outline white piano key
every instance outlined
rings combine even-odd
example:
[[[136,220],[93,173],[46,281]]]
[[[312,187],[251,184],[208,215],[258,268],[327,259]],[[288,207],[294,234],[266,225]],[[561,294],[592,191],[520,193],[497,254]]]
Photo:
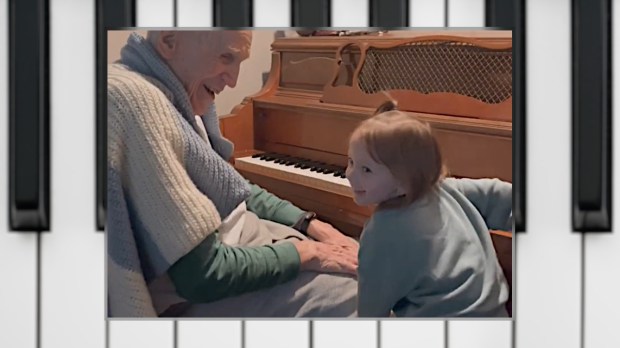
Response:
[[[412,347],[431,348],[444,348],[444,330],[445,322],[440,320],[417,320],[413,321],[397,320],[386,320],[381,322],[381,348],[408,348]]]
[[[152,28],[171,27],[174,25],[174,20],[173,16],[174,10],[174,0],[136,0],[136,17],[137,27],[154,27]]]
[[[207,321],[193,320],[180,320],[178,323],[178,347],[174,348],[203,348],[207,347],[230,348],[242,348],[241,343],[241,323],[238,321],[217,321],[211,320]]]
[[[526,7],[527,57],[526,72],[527,104],[527,230],[525,234],[517,234],[515,247],[516,261],[515,294],[516,341],[518,347],[535,347],[546,346],[577,348],[580,342],[581,234],[572,233],[570,209],[571,196],[571,100],[570,79],[571,73],[570,50],[571,45],[570,0],[559,1],[529,1]]]
[[[105,347],[105,320],[104,301],[105,297],[104,268],[104,234],[95,232],[95,202],[93,198],[95,184],[94,143],[95,117],[95,31],[95,1],[73,0],[58,0],[50,3],[51,116],[51,170],[52,204],[51,233],[42,235],[41,252],[41,287],[42,291],[41,308],[41,339],[44,347]]]
[[[274,348],[314,348],[309,346],[309,322],[297,320],[293,321],[281,320],[257,321],[259,320],[249,320],[245,322],[246,341],[245,348],[261,348],[265,347]]]
[[[507,319],[505,320],[474,320],[462,321],[455,320],[451,320],[448,325],[449,339],[448,346],[451,348],[512,348],[511,340],[512,320]]]
[[[425,348],[442,348],[447,347],[445,340],[445,328],[446,322],[438,320],[424,320],[406,321],[386,320],[381,322],[380,330],[381,340],[379,347],[384,348],[406,348],[414,346],[422,346]],[[443,27],[446,25],[445,20],[445,1],[427,0],[410,0],[409,5],[409,25],[412,27]]]
[[[17,347],[32,348],[36,347],[37,321],[37,233],[13,233],[8,230],[8,196],[8,165],[9,99],[9,51],[8,0],[0,0],[0,56],[0,139],[0,203],[0,277],[2,284],[0,288],[0,347]]]
[[[211,27],[213,22],[213,0],[177,0],[177,11],[178,21],[177,23],[179,27]]]
[[[110,338],[109,343],[110,348],[134,348],[138,347],[159,348],[171,348],[175,346],[172,321],[156,320],[149,321],[139,320],[109,320],[110,332]],[[211,346],[210,343],[214,338],[205,334],[203,338],[197,342],[201,342],[203,347]]]
[[[269,28],[280,27],[287,28],[291,26],[291,0],[253,0],[253,23],[254,27],[271,27]]]
[[[344,347],[367,348],[377,348],[377,320],[314,320],[313,341],[313,348],[340,348]]]
[[[415,27],[443,27],[446,25],[445,20],[445,1],[429,0],[410,0],[409,13],[409,18],[410,26]]]
[[[448,27],[485,27],[485,0],[448,0]]]
[[[367,27],[369,23],[369,1],[349,0],[331,0],[331,23],[332,27]]]
[[[134,347],[138,341],[137,345],[152,348],[169,348],[173,347],[174,341],[174,326],[173,321],[111,321],[109,329],[109,348],[115,348]],[[155,28],[161,28],[172,27],[174,24],[174,1],[170,0],[136,0],[136,26],[142,28],[148,27]],[[148,336],[147,342],[153,342],[152,345],[139,339]]]
[[[620,220],[620,186],[617,181],[613,186],[613,233],[585,234],[584,247],[585,279],[584,296],[584,348],[604,347],[620,347],[620,326],[616,317],[620,310],[620,281],[617,268],[620,263]],[[620,122],[617,121],[620,117],[620,108],[616,102],[620,100],[620,71],[616,67],[613,73],[613,117],[616,121],[612,123],[614,140],[613,145],[612,173],[620,173]],[[612,30],[612,63],[614,67],[620,66],[620,7],[616,3],[612,8],[613,23]]]

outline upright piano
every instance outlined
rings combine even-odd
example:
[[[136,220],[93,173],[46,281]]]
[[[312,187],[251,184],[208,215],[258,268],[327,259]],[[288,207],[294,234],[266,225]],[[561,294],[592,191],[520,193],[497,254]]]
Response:
[[[235,143],[235,167],[248,179],[282,198],[289,200],[304,209],[311,210],[347,234],[357,237],[371,212],[370,208],[358,207],[353,203],[347,180],[340,175],[346,166],[348,137],[359,123],[372,115],[377,106],[389,98],[397,100],[400,110],[410,111],[431,124],[439,142],[451,176],[477,178],[493,176],[511,182],[512,172],[512,55],[510,32],[480,31],[461,36],[429,35],[413,32],[411,37],[378,36],[278,38],[272,45],[272,64],[269,76],[261,91],[244,99],[221,123],[223,134]],[[311,167],[295,166],[295,159],[306,159]],[[259,153],[275,154],[270,158],[264,159],[249,157]],[[318,172],[311,168],[318,163]]]
[[[359,207],[353,202],[351,190],[344,174],[347,161],[348,138],[359,123],[372,116],[376,108],[389,98],[396,100],[400,110],[411,112],[431,125],[440,145],[450,176],[476,178],[493,177],[512,182],[512,37],[509,31],[476,31],[449,35],[411,31],[408,36],[380,35],[321,37],[278,38],[273,42],[271,71],[262,89],[254,95],[245,98],[221,123],[222,134],[235,143],[234,166],[245,177],[252,182],[306,210],[314,211],[321,218],[345,233],[357,238],[372,212],[371,207]],[[510,232],[491,231],[499,260],[510,283],[512,276],[512,244]]]

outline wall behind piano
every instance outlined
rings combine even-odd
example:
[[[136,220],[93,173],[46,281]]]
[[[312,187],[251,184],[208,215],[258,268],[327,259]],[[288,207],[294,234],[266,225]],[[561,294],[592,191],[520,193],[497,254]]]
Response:
[[[257,92],[261,89],[263,82],[263,73],[267,73],[270,71],[271,61],[270,47],[273,42],[276,31],[272,30],[264,30],[258,29],[253,31],[253,39],[250,58],[242,64],[237,86],[233,89],[229,88],[225,89],[221,94],[216,97],[216,103],[217,111],[220,116],[229,114],[233,107],[241,103],[244,97],[251,95]],[[120,58],[120,51],[132,31],[108,31],[108,64]],[[145,37],[146,31],[142,30],[134,30]]]

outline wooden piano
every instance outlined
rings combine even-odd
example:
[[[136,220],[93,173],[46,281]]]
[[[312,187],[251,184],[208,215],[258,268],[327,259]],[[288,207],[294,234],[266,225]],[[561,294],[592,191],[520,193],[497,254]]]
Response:
[[[497,177],[510,182],[512,177],[512,42],[511,31],[478,31],[448,36],[412,31],[409,37],[386,35],[379,36],[278,38],[272,45],[272,63],[269,77],[261,91],[244,99],[221,123],[223,135],[235,143],[234,164],[238,171],[252,182],[306,210],[315,211],[319,217],[351,236],[358,237],[365,222],[371,214],[371,208],[356,206],[343,173],[346,166],[348,137],[361,121],[371,116],[375,108],[390,97],[397,100],[400,109],[414,113],[431,124],[440,144],[450,175],[460,177]],[[511,233],[491,232],[500,262],[510,283],[512,278],[512,248]],[[262,158],[251,156],[266,153]]]

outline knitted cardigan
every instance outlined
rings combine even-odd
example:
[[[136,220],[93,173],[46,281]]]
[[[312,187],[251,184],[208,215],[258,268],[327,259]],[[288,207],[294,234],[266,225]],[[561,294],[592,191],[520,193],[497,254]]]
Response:
[[[232,153],[232,144],[221,136],[214,107],[202,118],[209,137],[209,143],[200,137],[187,93],[178,79],[147,41],[134,33],[122,50],[120,62],[110,65],[108,71],[108,161],[107,198],[108,308],[110,317],[133,317],[156,316],[147,286],[149,281],[165,273],[167,269],[217,229],[223,219],[250,194],[249,185],[224,158],[229,158]]]

